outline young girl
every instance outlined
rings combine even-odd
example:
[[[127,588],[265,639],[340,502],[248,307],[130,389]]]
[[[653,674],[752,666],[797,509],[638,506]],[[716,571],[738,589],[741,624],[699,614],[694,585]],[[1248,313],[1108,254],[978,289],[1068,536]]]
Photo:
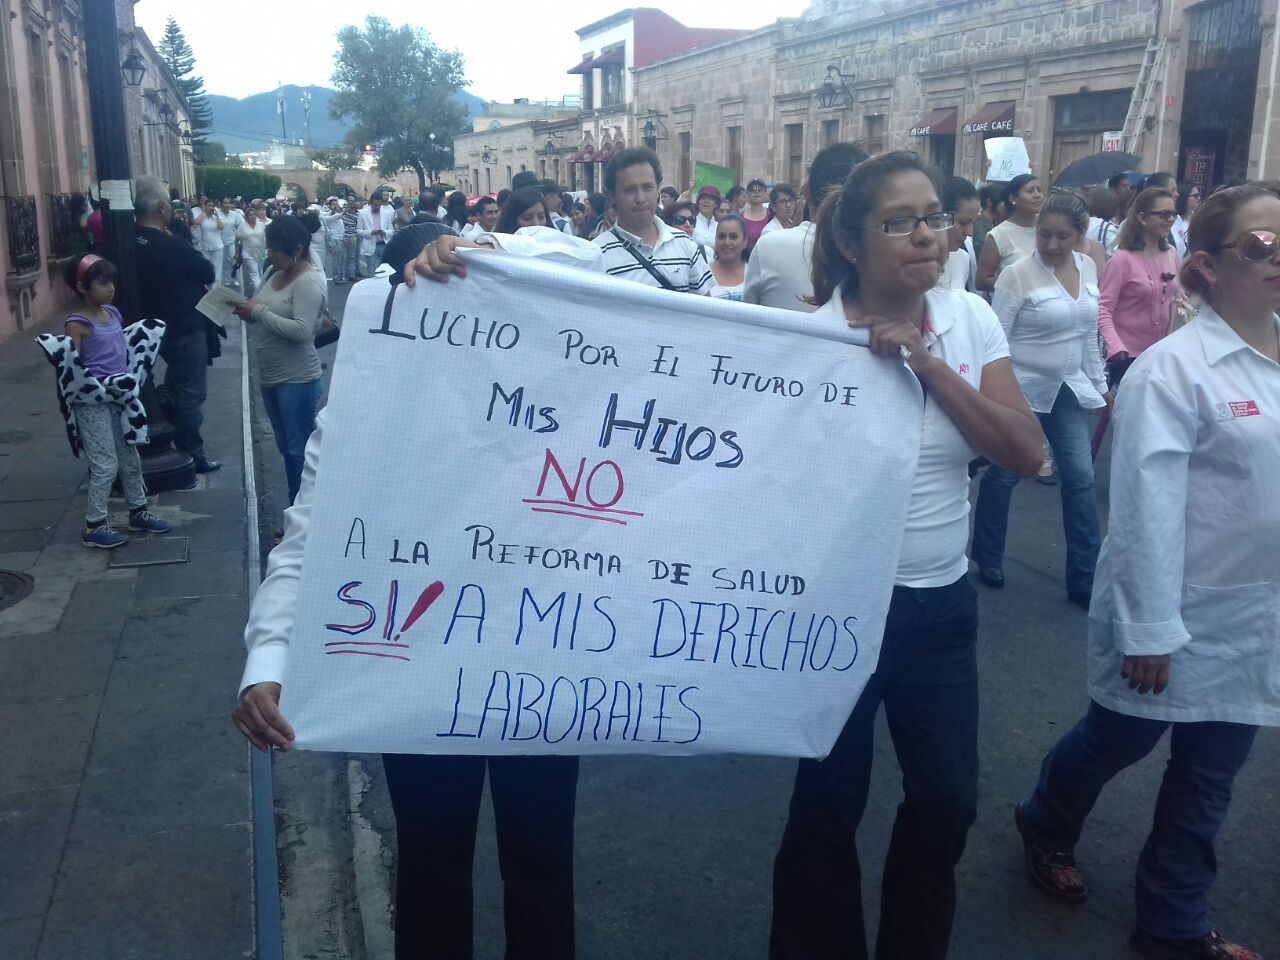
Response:
[[[112,402],[72,402],[77,434],[89,462],[90,474],[83,547],[109,549],[128,543],[128,536],[112,528],[107,504],[111,488],[118,471],[129,507],[128,529],[148,533],[165,533],[171,529],[170,525],[149,513],[137,449],[124,441],[119,405]],[[113,305],[117,269],[111,262],[88,253],[69,264],[64,278],[81,299],[80,309],[66,317],[65,330],[89,375],[99,379],[128,373],[128,353],[121,315]]]

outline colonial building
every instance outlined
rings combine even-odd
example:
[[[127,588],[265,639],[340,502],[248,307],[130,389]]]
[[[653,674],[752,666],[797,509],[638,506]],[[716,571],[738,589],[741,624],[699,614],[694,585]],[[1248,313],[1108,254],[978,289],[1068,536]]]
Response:
[[[557,117],[526,118],[529,113],[495,104],[486,110],[493,118],[475,120],[475,133],[454,139],[455,182],[469,193],[492,193],[508,186],[514,173],[531,169],[574,190],[599,190],[601,169],[612,155],[627,145],[641,142],[649,115],[636,113],[637,71],[677,53],[745,34],[742,30],[690,28],[654,8],[628,8],[578,29],[581,61],[565,69],[580,82],[580,95],[571,99],[575,109],[558,112]],[[522,122],[504,122],[508,117]]]
[[[1277,0],[926,0],[826,0],[801,17],[633,67],[634,116],[661,117],[655,141],[669,183],[690,187],[694,161],[705,160],[774,182],[800,182],[815,151],[835,140],[861,141],[870,152],[914,148],[949,172],[976,179],[983,175],[983,139],[1010,134],[1025,138],[1034,170],[1050,178],[1072,160],[1109,147],[1138,153],[1146,171],[1165,170],[1210,184],[1280,175],[1280,107],[1275,92],[1275,64],[1280,57],[1280,33],[1276,29]]]
[[[0,340],[63,310],[70,296],[60,271],[78,247],[77,208],[96,181],[80,0],[1,0],[0,5],[0,196],[4,209],[0,221],[0,261],[4,268],[4,300],[0,312]],[[189,126],[187,107],[169,71],[144,34],[132,22],[132,0],[116,0],[122,59],[135,52],[144,69],[137,85],[127,85],[124,72],[115,74],[125,89],[126,126],[133,174],[155,174],[188,193],[195,189],[190,147],[182,142],[182,126]]]

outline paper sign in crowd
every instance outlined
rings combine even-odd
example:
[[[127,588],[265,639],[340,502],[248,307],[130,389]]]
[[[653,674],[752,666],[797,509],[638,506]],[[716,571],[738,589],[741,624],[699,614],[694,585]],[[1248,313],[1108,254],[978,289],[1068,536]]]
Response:
[[[895,571],[921,430],[922,393],[902,362],[873,356],[841,321],[658,290],[501,253],[476,251],[466,280],[393,288],[382,278],[359,283],[348,301],[327,411],[282,705],[304,749],[471,754],[732,752],[806,756],[825,755],[874,668]]]

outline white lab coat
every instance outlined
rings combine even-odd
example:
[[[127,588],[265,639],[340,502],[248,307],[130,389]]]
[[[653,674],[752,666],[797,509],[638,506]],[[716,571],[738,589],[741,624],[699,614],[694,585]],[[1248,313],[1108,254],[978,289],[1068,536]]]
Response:
[[[359,239],[359,254],[363,257],[368,257],[375,253],[378,240],[371,235],[374,230],[379,229],[385,233],[384,242],[389,242],[396,231],[395,213],[386,203],[379,209],[376,224],[372,206],[367,206],[360,210],[357,216],[356,234]]]
[[[1110,527],[1099,558],[1089,622],[1089,691],[1102,706],[1129,715],[1181,722],[1219,721],[1280,727],[1280,367],[1245,344],[1207,305],[1196,320],[1146,350],[1128,371],[1118,394],[1112,461]],[[1172,655],[1169,687],[1162,693],[1139,695],[1119,676],[1123,655]]]

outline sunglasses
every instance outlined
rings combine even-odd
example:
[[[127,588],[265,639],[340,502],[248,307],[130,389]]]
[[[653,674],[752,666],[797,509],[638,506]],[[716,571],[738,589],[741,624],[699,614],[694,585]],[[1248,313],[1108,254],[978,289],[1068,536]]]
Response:
[[[1143,215],[1154,216],[1164,220],[1171,221],[1175,219],[1177,215],[1175,211],[1161,210],[1163,211],[1148,211]]]
[[[685,215],[678,215],[672,218],[672,224],[678,226],[696,224],[696,217]]]
[[[1272,260],[1280,249],[1280,236],[1271,231],[1258,230],[1244,232],[1232,243],[1224,244],[1214,248],[1209,252],[1218,252],[1228,249],[1235,249],[1237,255],[1241,260],[1249,262],[1262,262]]]

